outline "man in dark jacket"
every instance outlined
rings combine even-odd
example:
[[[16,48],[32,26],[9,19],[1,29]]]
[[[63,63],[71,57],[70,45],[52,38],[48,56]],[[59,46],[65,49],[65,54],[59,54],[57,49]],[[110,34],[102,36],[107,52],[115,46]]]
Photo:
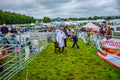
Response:
[[[0,30],[1,30],[2,34],[7,34],[9,31],[7,27],[6,26],[2,26]]]
[[[68,30],[67,32],[68,28],[67,25],[65,28],[64,26],[63,32],[65,33],[66,37],[69,37]],[[64,39],[65,47],[67,47],[67,38]]]

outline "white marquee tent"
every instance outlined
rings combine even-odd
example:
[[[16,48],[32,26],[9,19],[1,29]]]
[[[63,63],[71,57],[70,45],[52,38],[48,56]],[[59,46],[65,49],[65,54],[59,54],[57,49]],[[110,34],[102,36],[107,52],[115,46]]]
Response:
[[[100,28],[96,25],[90,22],[83,26],[84,27],[96,29],[98,29]]]

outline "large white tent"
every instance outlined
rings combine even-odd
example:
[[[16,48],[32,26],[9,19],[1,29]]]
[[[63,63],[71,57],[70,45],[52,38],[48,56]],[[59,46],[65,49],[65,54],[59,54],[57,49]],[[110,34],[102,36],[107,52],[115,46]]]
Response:
[[[90,22],[83,26],[83,27],[96,29],[100,28],[96,25]]]

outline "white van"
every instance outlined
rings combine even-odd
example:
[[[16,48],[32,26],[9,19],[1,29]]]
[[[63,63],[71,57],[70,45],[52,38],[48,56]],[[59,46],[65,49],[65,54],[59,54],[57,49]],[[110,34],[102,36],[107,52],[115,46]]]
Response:
[[[120,34],[120,23],[119,25],[115,25],[111,26],[111,28],[115,34]]]

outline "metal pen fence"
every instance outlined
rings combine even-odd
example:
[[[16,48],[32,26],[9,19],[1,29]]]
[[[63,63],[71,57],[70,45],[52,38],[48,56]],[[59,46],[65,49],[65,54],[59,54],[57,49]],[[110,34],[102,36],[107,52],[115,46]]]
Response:
[[[17,39],[18,43],[16,42],[12,42],[11,44],[6,43],[7,41],[3,44],[2,45],[0,41],[0,80],[9,80],[16,74],[20,71],[24,69],[30,62],[38,56],[43,49],[45,49],[45,48],[48,44],[48,35],[51,34],[49,35],[55,36],[54,34],[52,35],[52,33],[44,32],[37,32],[31,33],[33,32],[30,32],[22,34],[17,34],[16,37],[16,41]],[[91,33],[89,37],[88,37],[85,32],[84,34],[85,40],[83,40],[89,43],[89,44],[95,48],[99,49],[100,45],[96,45],[99,44],[100,44],[101,37],[103,37],[102,35],[94,34],[96,33]],[[115,35],[111,37],[116,38],[120,39],[120,36],[117,36]],[[9,39],[12,40],[14,39]],[[3,42],[5,41],[4,39]],[[8,40],[7,38],[6,40]]]
[[[34,33],[28,32],[30,33],[18,34],[16,35],[16,39],[14,39],[18,41],[17,45],[16,43],[15,45],[14,42],[11,44],[6,43],[2,44],[0,44],[0,80],[9,80],[16,74],[28,65],[32,60],[36,58],[37,54],[38,56],[42,50],[45,49],[45,48],[48,44],[47,37],[48,34],[52,34],[50,33]]]

